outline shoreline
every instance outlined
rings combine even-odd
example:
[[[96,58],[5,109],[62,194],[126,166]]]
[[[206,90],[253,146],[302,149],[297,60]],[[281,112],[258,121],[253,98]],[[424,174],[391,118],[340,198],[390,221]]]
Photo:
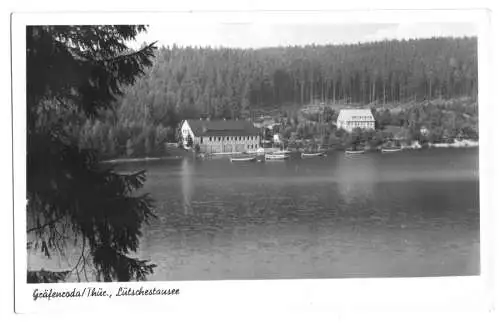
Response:
[[[460,141],[462,142],[446,143],[440,143],[421,145],[416,146],[414,145],[402,146],[401,149],[404,150],[417,150],[421,149],[444,148],[452,149],[455,148],[479,148],[479,141]],[[178,160],[182,159],[186,156],[176,156],[151,157],[133,158],[123,158],[113,159],[101,161],[101,163],[108,164],[143,162],[157,161]],[[218,157],[227,157],[233,155],[242,154],[246,153],[240,152],[233,152],[231,153],[215,153],[205,156]],[[370,152],[376,152],[380,151],[380,148],[371,148],[369,149],[365,149],[365,151]],[[331,149],[324,152],[343,152],[344,149]],[[247,154],[259,154],[263,155],[265,153],[248,152]],[[301,151],[291,151],[299,153]],[[267,152],[273,152],[272,150]],[[278,151],[280,149],[275,149]]]
[[[441,143],[429,144],[431,148],[472,148],[479,147],[479,141],[465,140],[461,141],[456,141],[452,143]]]
[[[184,158],[181,156],[165,156],[163,157],[152,157],[132,158],[122,158],[106,160],[99,162],[102,163],[110,164],[117,163],[121,163],[142,162],[154,161],[167,160],[176,160]]]

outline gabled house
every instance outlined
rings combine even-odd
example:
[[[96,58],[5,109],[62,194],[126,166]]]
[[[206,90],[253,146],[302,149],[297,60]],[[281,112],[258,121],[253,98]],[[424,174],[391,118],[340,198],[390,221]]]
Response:
[[[185,147],[195,146],[198,145],[202,153],[221,153],[244,152],[248,150],[258,150],[260,143],[260,136],[259,129],[254,127],[252,122],[241,120],[184,120],[181,125],[181,133],[182,141]]]
[[[350,132],[356,128],[367,129],[375,129],[375,120],[370,109],[341,109],[337,119],[337,127],[340,129],[344,129],[349,132]]]

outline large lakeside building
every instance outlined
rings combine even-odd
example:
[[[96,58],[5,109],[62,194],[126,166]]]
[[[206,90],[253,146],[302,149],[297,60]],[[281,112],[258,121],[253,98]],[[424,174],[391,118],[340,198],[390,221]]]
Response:
[[[188,146],[192,142],[192,147],[199,145],[201,152],[208,153],[221,153],[242,152],[250,150],[258,150],[260,143],[260,136],[259,129],[254,127],[252,122],[241,120],[184,120],[181,126],[181,133],[184,146]]]
[[[365,129],[375,129],[375,120],[370,109],[341,109],[337,121],[337,127],[340,129],[344,129],[349,132],[350,132],[356,128]]]

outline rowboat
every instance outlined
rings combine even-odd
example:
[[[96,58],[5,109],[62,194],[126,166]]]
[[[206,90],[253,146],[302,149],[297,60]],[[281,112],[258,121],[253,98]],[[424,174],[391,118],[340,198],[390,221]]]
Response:
[[[383,153],[387,153],[398,152],[402,150],[402,148],[382,148],[381,151]]]
[[[232,162],[251,162],[256,160],[256,159],[255,155],[254,157],[231,157],[230,160]]]
[[[211,153],[211,155],[216,156],[225,156],[236,155],[240,155],[244,153],[240,152],[214,152],[216,153]]]
[[[322,152],[318,153],[301,153],[301,157],[303,158],[307,158],[320,157],[326,156],[326,153]]]
[[[362,150],[347,150],[346,149],[345,154],[362,154],[366,151]]]
[[[265,156],[265,160],[284,160],[289,158],[290,156],[286,154],[266,154]]]
[[[291,153],[291,151],[287,150],[282,150],[274,152],[271,154],[282,155],[287,155]]]

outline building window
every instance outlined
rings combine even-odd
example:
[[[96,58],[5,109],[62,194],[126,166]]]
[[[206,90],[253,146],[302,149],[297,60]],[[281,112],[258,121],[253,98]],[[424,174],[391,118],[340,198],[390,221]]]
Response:
[[[218,141],[220,142],[221,141],[221,137],[218,137]]]
[[[203,137],[200,137],[200,143],[203,144]]]
[[[209,141],[211,142],[212,141],[212,137],[209,137]]]
[[[227,137],[226,140],[229,141],[229,137]]]

